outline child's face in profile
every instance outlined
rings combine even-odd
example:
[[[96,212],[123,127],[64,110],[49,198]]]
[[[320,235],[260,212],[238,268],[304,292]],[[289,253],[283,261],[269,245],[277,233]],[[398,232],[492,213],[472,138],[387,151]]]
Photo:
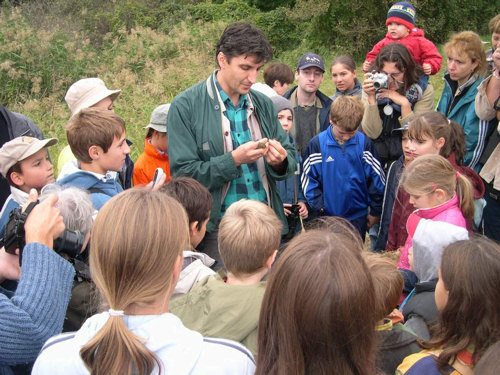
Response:
[[[425,209],[435,207],[445,202],[440,198],[436,191],[433,192],[420,195],[409,194],[410,198],[409,203],[413,205],[415,209]]]
[[[410,31],[407,27],[403,25],[398,23],[393,22],[388,25],[387,26],[389,35],[390,35],[392,39],[400,39],[405,37],[409,35]]]
[[[441,270],[439,268],[438,273],[439,278],[435,288],[435,300],[437,309],[441,312],[447,304],[449,292],[445,287],[442,277]]]
[[[292,127],[293,123],[293,116],[292,112],[288,109],[283,109],[285,110],[281,110],[278,114],[278,119],[281,125],[288,135]]]
[[[206,233],[206,227],[210,218],[210,213],[209,211],[207,219],[202,222],[200,228],[197,227],[197,225],[191,225],[194,223],[190,223],[190,242],[193,248],[197,247],[204,237]],[[198,224],[198,222],[195,223]]]
[[[444,137],[437,140],[426,134],[422,134],[421,139],[417,139],[409,137],[407,147],[410,155],[413,159],[423,155],[428,155],[432,154],[439,155],[441,147],[444,145]]]
[[[413,154],[410,152],[408,131],[406,130],[402,132],[402,147],[406,163],[407,162],[411,162],[414,158]]]
[[[13,180],[17,185],[19,181],[19,188],[26,192],[33,188],[39,190],[44,186],[55,181],[53,167],[49,159],[48,151],[44,148],[36,153],[21,161],[21,173],[17,175],[18,179]]]
[[[106,152],[101,154],[99,158],[95,160],[96,163],[101,170],[101,174],[104,174],[108,171],[117,171],[117,172],[121,170],[125,161],[126,156],[130,153],[130,148],[126,141],[126,135],[125,130],[120,137],[115,137],[112,144]]]

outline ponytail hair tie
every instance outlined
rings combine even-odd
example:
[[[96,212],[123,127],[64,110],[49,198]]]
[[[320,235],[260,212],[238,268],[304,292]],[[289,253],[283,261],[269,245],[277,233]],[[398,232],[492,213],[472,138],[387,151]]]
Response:
[[[124,311],[122,310],[115,310],[110,308],[108,311],[109,315],[112,316],[124,316]]]
[[[438,188],[436,184],[434,182],[431,186],[433,190],[433,191],[437,189]]]
[[[461,175],[457,170],[456,172],[456,179],[458,180],[461,176]]]

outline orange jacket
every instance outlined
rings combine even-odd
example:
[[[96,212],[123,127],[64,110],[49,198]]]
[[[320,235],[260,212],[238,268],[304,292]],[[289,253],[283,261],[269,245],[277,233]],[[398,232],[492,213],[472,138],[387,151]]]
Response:
[[[145,138],[144,152],[139,157],[135,163],[133,173],[133,184],[136,186],[149,183],[153,179],[156,168],[161,167],[165,172],[167,179],[170,177],[170,171],[168,155],[160,153],[155,147],[150,144],[150,138]]]

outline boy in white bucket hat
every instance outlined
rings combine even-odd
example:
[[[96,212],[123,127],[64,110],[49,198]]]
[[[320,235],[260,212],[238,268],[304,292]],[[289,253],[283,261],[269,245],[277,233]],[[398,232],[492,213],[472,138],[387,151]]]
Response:
[[[122,91],[120,90],[111,90],[107,88],[102,80],[98,78],[83,78],[72,84],[65,95],[65,100],[73,116],[83,109],[93,107],[105,109],[113,111],[113,103]],[[62,149],[59,155],[57,164],[59,175],[58,180],[75,171],[76,159],[68,145]],[[128,154],[122,171],[119,174],[119,183],[124,189],[131,187],[132,176],[134,165]],[[132,144],[127,140],[129,146]]]
[[[24,205],[28,199],[28,195],[31,189],[35,189],[39,192],[46,185],[54,182],[54,174],[53,167],[50,161],[47,148],[54,145],[59,141],[55,138],[49,138],[42,140],[33,137],[25,136],[15,138],[4,144],[0,149],[0,172],[7,181],[10,186],[11,193],[7,199],[0,213],[0,239],[4,234],[5,226],[9,220],[10,212],[17,207]]]

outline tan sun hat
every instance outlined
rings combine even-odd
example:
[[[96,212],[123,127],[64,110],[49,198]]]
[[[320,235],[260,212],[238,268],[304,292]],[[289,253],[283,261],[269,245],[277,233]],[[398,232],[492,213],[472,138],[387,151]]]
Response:
[[[57,144],[58,140],[55,138],[49,138],[41,140],[36,138],[26,136],[22,136],[5,143],[0,149],[0,172],[5,178],[10,168],[18,162],[23,160],[33,155],[42,149]]]
[[[77,113],[82,109],[91,107],[107,97],[109,97],[113,101],[117,98],[121,91],[122,90],[109,90],[101,79],[97,78],[84,78],[72,84],[66,93],[65,100],[73,115]]]

